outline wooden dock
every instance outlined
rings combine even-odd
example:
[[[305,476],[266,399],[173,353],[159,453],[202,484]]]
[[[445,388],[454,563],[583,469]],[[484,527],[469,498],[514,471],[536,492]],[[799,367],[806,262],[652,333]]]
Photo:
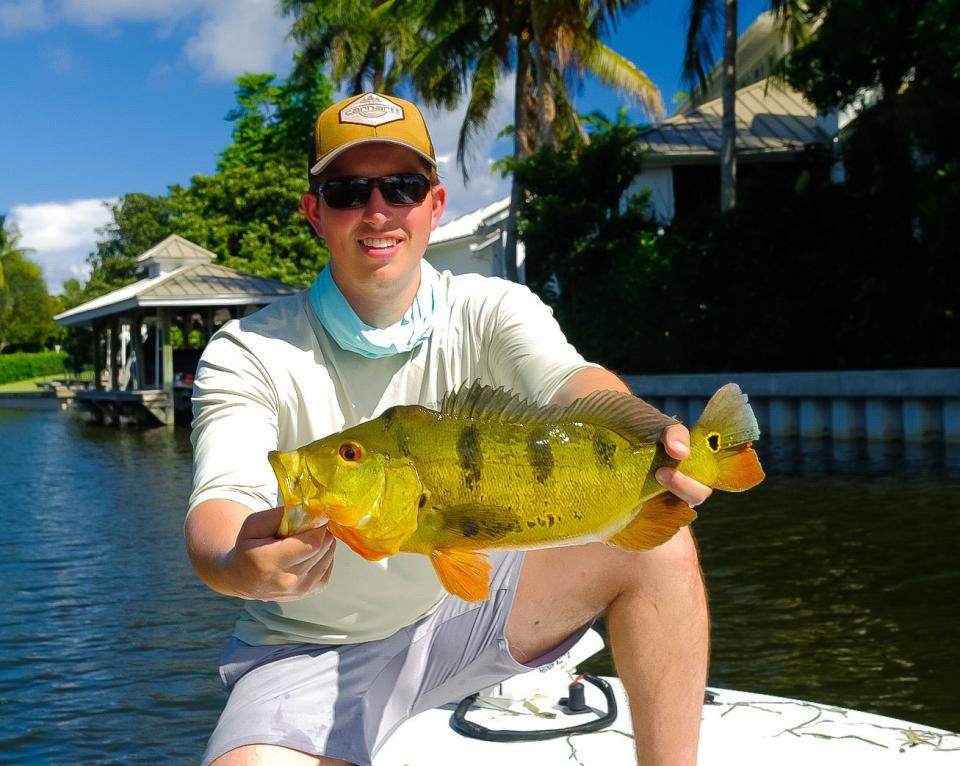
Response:
[[[80,391],[76,395],[76,403],[92,414],[97,422],[107,424],[133,424],[146,426],[171,425],[178,421],[189,420],[191,385],[175,385],[171,393],[161,389],[149,389],[126,391],[99,390],[95,389]]]

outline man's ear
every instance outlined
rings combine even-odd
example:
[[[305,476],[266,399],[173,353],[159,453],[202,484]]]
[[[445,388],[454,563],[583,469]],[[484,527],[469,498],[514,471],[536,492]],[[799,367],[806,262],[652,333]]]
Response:
[[[446,205],[446,190],[444,185],[437,184],[431,187],[432,205],[432,210],[431,231],[437,228]]]
[[[319,215],[319,196],[311,192],[307,192],[301,195],[300,202],[300,209],[306,219],[319,237],[324,237],[323,227]]]

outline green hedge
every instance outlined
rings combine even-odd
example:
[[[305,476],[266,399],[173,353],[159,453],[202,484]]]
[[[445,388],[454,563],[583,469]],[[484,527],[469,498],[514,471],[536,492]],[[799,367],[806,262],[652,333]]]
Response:
[[[49,375],[62,374],[68,357],[67,353],[62,351],[58,352],[50,351],[46,352],[30,353],[19,352],[8,354],[0,354],[0,383],[11,382]]]

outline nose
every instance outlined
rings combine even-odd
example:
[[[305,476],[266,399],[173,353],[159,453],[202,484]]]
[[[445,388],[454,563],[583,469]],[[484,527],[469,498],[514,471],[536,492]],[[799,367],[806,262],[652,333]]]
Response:
[[[380,226],[390,220],[392,208],[383,196],[379,186],[374,186],[369,199],[364,207],[364,221],[374,225]]]

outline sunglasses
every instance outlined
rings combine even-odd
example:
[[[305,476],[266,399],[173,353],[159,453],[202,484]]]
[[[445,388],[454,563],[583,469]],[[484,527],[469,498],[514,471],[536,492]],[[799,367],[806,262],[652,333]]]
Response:
[[[375,186],[379,188],[385,200],[392,205],[414,205],[423,202],[430,188],[430,181],[421,173],[401,173],[377,177],[345,177],[332,179],[323,183],[318,191],[329,207],[336,209],[347,209],[361,207],[367,203]]]

